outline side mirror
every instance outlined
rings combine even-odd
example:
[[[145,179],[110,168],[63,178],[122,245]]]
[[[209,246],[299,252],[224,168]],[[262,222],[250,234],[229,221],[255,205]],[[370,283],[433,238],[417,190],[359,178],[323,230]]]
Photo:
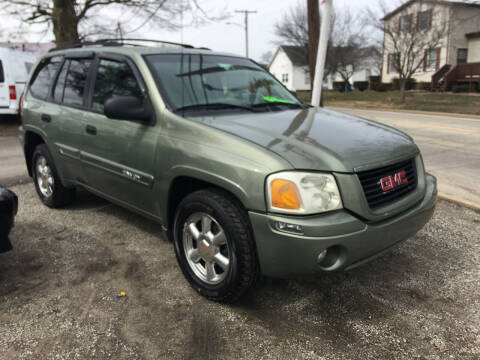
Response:
[[[109,118],[119,120],[135,120],[145,122],[149,122],[152,117],[152,109],[149,102],[132,96],[115,96],[106,100],[104,104],[104,114]]]

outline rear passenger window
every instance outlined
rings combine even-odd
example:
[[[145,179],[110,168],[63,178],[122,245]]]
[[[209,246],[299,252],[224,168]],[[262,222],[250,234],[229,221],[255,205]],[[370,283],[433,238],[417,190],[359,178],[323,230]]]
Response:
[[[111,60],[101,59],[98,68],[93,98],[92,108],[103,113],[104,103],[108,98],[115,96],[133,96],[141,99],[142,94],[135,77],[130,67],[125,63]]]
[[[69,105],[79,106],[83,105],[86,85],[88,73],[91,63],[91,59],[72,59],[70,64],[66,78],[64,93],[63,98],[63,103]]]
[[[39,70],[30,86],[30,90],[33,95],[34,96],[40,99],[46,99],[48,96],[50,88],[63,59],[61,56],[57,56],[48,59],[39,66]]]

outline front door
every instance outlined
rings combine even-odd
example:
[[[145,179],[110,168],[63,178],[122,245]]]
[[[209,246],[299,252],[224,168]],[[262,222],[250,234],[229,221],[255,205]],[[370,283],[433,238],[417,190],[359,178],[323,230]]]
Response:
[[[158,213],[154,208],[154,200],[152,196],[155,179],[154,163],[158,133],[158,128],[150,124],[134,121],[109,119],[103,113],[104,101],[113,96],[130,96],[143,97],[139,75],[133,69],[133,65],[120,59],[116,57],[100,57],[97,61],[95,82],[92,87],[91,106],[92,111],[84,114],[85,131],[81,155],[86,185],[92,189],[112,199],[150,214]]]

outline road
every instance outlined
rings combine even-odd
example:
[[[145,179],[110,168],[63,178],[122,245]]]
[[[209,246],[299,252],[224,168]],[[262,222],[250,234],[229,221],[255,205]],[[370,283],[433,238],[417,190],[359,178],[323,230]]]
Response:
[[[381,111],[357,109],[335,108],[337,110],[356,115],[390,125],[400,129],[412,136],[422,151],[427,171],[438,177],[440,194],[480,208],[480,187],[476,184],[480,176],[480,118],[456,117],[449,115]],[[16,137],[0,137],[0,164],[2,164],[2,170],[0,174],[0,183],[8,185],[18,183],[28,178],[21,148]]]
[[[335,108],[336,110],[373,120],[392,126],[408,133],[415,141],[421,150],[427,171],[438,177],[440,194],[475,206],[480,208],[480,188],[477,183],[480,178],[480,118],[458,117],[459,116],[404,112],[381,111],[357,109]]]
[[[24,182],[28,179],[27,170],[21,146],[17,137],[11,136],[7,137],[0,137],[0,162],[1,166],[0,177],[0,184],[7,186]]]

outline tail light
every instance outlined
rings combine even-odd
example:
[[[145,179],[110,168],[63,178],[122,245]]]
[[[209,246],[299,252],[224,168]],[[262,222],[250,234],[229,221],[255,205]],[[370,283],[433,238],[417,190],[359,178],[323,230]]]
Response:
[[[20,97],[19,106],[19,117],[20,123],[22,123],[23,111],[24,96],[23,93]]]
[[[16,92],[16,88],[15,85],[10,85],[9,88],[9,92],[10,100],[16,100],[17,98]]]

